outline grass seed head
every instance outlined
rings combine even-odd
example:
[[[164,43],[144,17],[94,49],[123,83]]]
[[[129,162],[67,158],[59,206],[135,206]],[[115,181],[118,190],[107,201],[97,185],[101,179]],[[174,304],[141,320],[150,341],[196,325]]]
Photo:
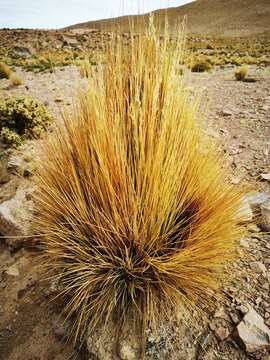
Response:
[[[37,207],[34,222],[35,231],[41,236],[45,257],[50,268],[63,285],[64,294],[68,295],[67,314],[76,316],[75,329],[76,336],[90,325],[91,329],[112,319],[117,327],[132,318],[143,332],[147,326],[155,328],[159,322],[177,309],[200,310],[211,307],[220,293],[219,288],[227,276],[225,268],[235,258],[238,242],[244,231],[240,221],[241,194],[226,181],[225,171],[221,166],[222,160],[216,148],[202,130],[200,100],[190,96],[184,81],[184,77],[177,74],[179,65],[185,62],[185,41],[182,35],[173,43],[165,30],[162,40],[151,25],[147,33],[131,37],[129,45],[123,45],[120,37],[114,36],[106,53],[105,65],[99,65],[96,71],[89,72],[89,89],[80,94],[71,115],[65,115],[64,122],[46,143],[38,170],[36,201]]]

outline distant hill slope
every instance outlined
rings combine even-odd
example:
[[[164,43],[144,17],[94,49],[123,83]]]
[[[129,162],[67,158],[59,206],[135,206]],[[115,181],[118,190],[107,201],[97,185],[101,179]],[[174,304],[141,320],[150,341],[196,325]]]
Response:
[[[231,37],[261,35],[261,34],[270,35],[270,0],[198,0],[182,6],[154,11],[155,17],[159,22],[163,23],[165,13],[167,13],[168,19],[171,26],[175,25],[183,19],[186,14],[187,18],[188,30],[190,34],[205,35],[209,35]],[[129,16],[93,21],[77,24],[67,27],[67,29],[74,29],[83,28],[108,30],[112,30],[119,26],[123,32],[128,31],[130,19],[135,23],[138,31],[143,25],[150,14],[143,15]]]

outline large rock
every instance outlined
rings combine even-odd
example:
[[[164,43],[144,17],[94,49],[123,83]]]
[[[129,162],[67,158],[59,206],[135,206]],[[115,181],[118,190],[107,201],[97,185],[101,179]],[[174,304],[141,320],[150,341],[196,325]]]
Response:
[[[33,55],[34,51],[32,48],[21,46],[15,46],[12,53],[13,57],[18,58],[29,58]]]
[[[240,345],[247,353],[258,356],[263,354],[270,349],[270,329],[265,325],[262,317],[250,306],[248,306],[248,311],[241,322],[238,325],[236,329],[235,336],[237,340]]]
[[[269,198],[265,193],[261,192],[255,192],[253,193],[247,194],[247,195],[243,197],[242,204],[242,206],[240,210],[240,215],[242,222],[249,222],[253,221],[256,216],[260,215],[260,212],[261,206],[269,201]]]
[[[0,204],[0,235],[3,237],[9,248],[12,251],[21,247],[23,243],[26,239],[29,234],[31,213],[33,208],[33,201],[29,199],[29,189],[24,187],[20,187],[13,198]],[[0,241],[2,239],[0,236]]]

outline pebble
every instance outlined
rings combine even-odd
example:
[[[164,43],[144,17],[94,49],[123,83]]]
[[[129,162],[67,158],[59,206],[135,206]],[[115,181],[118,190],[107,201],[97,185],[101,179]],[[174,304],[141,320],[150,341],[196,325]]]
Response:
[[[6,274],[7,274],[11,276],[14,276],[15,277],[19,275],[19,271],[16,265],[16,264],[13,265],[7,268],[6,272],[5,270]]]
[[[229,328],[224,327],[220,326],[222,327],[218,327],[215,331],[215,334],[216,338],[220,341],[224,341],[230,334],[229,330],[227,329]]]
[[[236,324],[240,322],[241,318],[240,317],[237,313],[233,312],[231,313],[230,314],[231,320]]]
[[[265,266],[262,262],[258,261],[256,261],[251,263],[250,262],[250,266],[251,270],[255,272],[256,273],[266,273],[267,270]]]
[[[227,109],[223,109],[222,111],[222,115],[225,116],[232,116],[233,115],[232,111],[231,111]]]
[[[257,233],[260,232],[260,228],[255,224],[248,224],[247,228],[249,232],[253,233]]]

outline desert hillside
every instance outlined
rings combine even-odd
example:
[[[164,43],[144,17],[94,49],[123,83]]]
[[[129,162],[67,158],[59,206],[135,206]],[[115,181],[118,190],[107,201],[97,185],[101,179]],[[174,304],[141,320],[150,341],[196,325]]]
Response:
[[[270,0],[264,0],[197,0],[185,5],[168,9],[156,10],[154,13],[158,22],[163,24],[165,12],[167,14],[170,25],[174,26],[187,15],[188,28],[189,32],[193,34],[205,35],[226,36],[232,37],[256,35],[266,34],[270,34]],[[120,26],[122,31],[127,31],[129,28],[130,18],[137,25],[137,29],[142,28],[142,24],[144,24],[149,14],[134,16],[129,17],[125,16],[97,21],[91,21],[70,26],[68,29],[87,28],[95,29],[110,30]]]

